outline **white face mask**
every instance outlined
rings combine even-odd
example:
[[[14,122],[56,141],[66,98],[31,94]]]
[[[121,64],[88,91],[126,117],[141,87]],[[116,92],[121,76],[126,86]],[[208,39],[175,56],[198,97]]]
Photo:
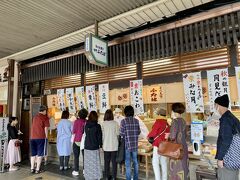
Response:
[[[220,113],[219,112],[219,107],[215,108],[214,109],[214,113],[213,111],[212,119],[220,119],[221,117]]]
[[[174,112],[172,110],[171,117],[172,119],[176,119],[177,118]]]

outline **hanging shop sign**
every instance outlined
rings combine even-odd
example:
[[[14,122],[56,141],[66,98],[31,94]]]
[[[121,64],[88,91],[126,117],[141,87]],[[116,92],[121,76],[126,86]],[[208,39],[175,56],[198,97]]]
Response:
[[[228,69],[226,68],[227,69],[223,69],[207,71],[208,85],[209,96],[210,106],[210,111],[213,112],[214,112],[214,101],[216,98],[225,94],[228,94],[230,100],[229,82],[228,77]]]
[[[154,104],[161,103],[165,102],[165,86],[164,84],[160,84],[158,85],[148,86],[142,89],[145,91],[144,96],[144,102],[147,104]]]
[[[86,86],[86,92],[87,100],[88,110],[89,112],[93,111],[97,111],[96,98],[95,89],[95,85],[90,85],[92,86]]]
[[[6,154],[7,145],[8,139],[8,133],[7,126],[9,122],[9,119],[7,118],[0,118],[0,141],[1,143],[0,154],[1,152],[0,157],[0,164],[1,172],[4,172],[4,162]]]
[[[202,88],[201,73],[199,72],[194,72],[196,73],[191,73],[183,74],[183,78],[184,90],[186,106],[186,111],[189,113],[195,113],[204,112],[204,106],[203,99]]]
[[[80,109],[86,108],[85,96],[84,91],[84,86],[80,87],[76,87],[75,90],[77,100],[77,104],[78,110],[82,110]]]
[[[92,34],[88,34],[85,39],[85,54],[90,63],[93,64],[104,67],[108,65],[108,43],[100,38]]]
[[[67,88],[66,91],[66,97],[68,105],[69,112],[71,113],[75,113],[76,111],[74,97],[74,88]]]
[[[109,107],[109,84],[99,84],[99,105],[100,113],[105,113],[108,108],[109,110],[110,105]]]
[[[144,113],[143,96],[143,89],[142,80],[132,80],[134,81],[130,81],[130,87],[131,101],[131,105],[134,107],[135,115],[143,114]]]
[[[240,67],[235,67],[236,80],[238,91],[238,101],[240,101]]]
[[[58,89],[57,91],[58,103],[59,109],[62,111],[66,110],[65,100],[64,93],[64,89]]]

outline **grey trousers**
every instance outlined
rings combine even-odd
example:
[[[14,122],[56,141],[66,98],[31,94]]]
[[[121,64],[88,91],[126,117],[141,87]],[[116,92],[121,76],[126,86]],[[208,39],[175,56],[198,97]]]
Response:
[[[231,170],[224,167],[222,168],[218,168],[218,180],[239,180],[239,170]]]

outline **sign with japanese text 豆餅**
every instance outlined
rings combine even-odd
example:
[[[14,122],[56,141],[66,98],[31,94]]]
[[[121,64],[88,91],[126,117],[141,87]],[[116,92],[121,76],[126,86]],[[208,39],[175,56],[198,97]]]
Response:
[[[204,112],[204,108],[203,97],[202,88],[201,73],[199,72],[194,72],[196,73],[191,73],[183,74],[183,78],[184,90],[186,106],[186,111],[189,113],[195,113]]]
[[[227,69],[223,69],[213,70],[207,71],[208,85],[209,98],[210,106],[210,111],[213,112],[214,112],[214,101],[216,98],[225,94],[228,94],[230,100],[229,82],[228,75],[228,69],[226,68]]]
[[[134,81],[130,81],[130,90],[131,100],[131,104],[134,108],[135,115],[139,115],[144,113],[143,95],[143,87],[142,80],[132,80]]]
[[[109,84],[99,84],[99,105],[100,113],[105,113],[108,108],[109,110]]]

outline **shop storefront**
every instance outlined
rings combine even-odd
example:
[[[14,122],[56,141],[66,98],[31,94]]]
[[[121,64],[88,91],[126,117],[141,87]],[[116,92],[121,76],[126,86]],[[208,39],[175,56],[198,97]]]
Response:
[[[219,124],[215,121],[210,121],[213,123],[207,123],[213,110],[212,107],[212,102],[217,95],[221,95],[225,93],[229,94],[231,99],[231,109],[238,118],[240,114],[239,107],[239,94],[238,90],[239,72],[235,67],[238,66],[238,55],[239,49],[235,38],[227,39],[225,32],[221,34],[221,31],[212,31],[207,28],[205,33],[203,27],[209,28],[209,20],[198,23],[141,38],[136,40],[130,41],[115,45],[109,46],[109,68],[103,68],[90,64],[86,59],[83,54],[76,56],[32,67],[27,67],[23,69],[23,80],[27,84],[37,80],[39,83],[39,95],[42,99],[42,103],[47,105],[49,109],[48,112],[51,118],[50,123],[49,140],[50,144],[49,149],[49,156],[56,159],[57,155],[56,148],[56,127],[61,117],[62,110],[67,109],[71,112],[71,121],[76,120],[76,112],[83,107],[99,111],[99,123],[101,124],[105,110],[110,107],[113,111],[117,107],[123,110],[126,105],[132,104],[135,108],[139,119],[146,130],[151,131],[152,126],[157,117],[156,113],[161,107],[167,109],[167,115],[170,116],[172,103],[179,102],[184,103],[187,108],[187,112],[183,114],[188,126],[188,136],[191,177],[195,178],[195,171],[198,165],[209,166],[208,159],[213,166],[217,166],[214,158],[216,151],[216,140]],[[151,145],[147,143],[146,135],[143,135],[139,145],[139,153],[151,153]],[[202,142],[200,156],[198,152],[194,152],[192,144],[194,140]],[[31,76],[34,71],[35,77]],[[233,33],[233,30],[227,29]]]

